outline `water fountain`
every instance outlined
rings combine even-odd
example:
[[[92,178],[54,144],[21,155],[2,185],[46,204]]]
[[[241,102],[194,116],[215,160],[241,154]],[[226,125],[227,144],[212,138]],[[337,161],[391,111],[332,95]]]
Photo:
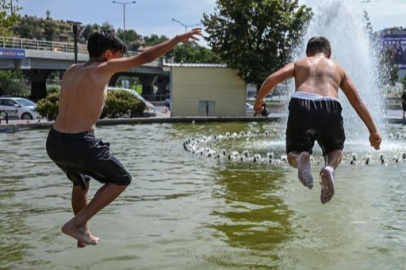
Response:
[[[369,144],[368,138],[369,134],[367,129],[347,100],[343,92],[339,90],[339,98],[343,108],[343,114],[347,140],[344,149],[347,155],[344,161],[351,165],[362,164],[368,165],[404,161],[402,149],[406,149],[403,141],[406,135],[400,132],[386,134],[384,95],[379,82],[377,53],[365,28],[366,23],[364,12],[359,3],[355,1],[341,0],[324,0],[315,12],[315,16],[303,38],[303,44],[297,53],[296,60],[305,57],[305,49],[307,41],[314,36],[323,36],[330,40],[332,48],[332,60],[339,63],[347,72],[353,81],[361,97],[370,111],[379,131],[384,139],[380,152],[373,151]],[[226,148],[219,142],[230,138],[239,142],[234,144],[239,148],[227,150],[234,155],[228,155],[228,159],[218,159],[222,161],[264,163],[283,164],[286,159],[284,155],[284,134],[282,130],[278,135],[274,130],[260,134],[253,132],[209,136],[210,140],[204,139],[185,142],[185,149],[189,152],[199,152],[199,142],[204,142],[206,148],[210,148],[211,140],[217,141],[216,145],[221,148]],[[267,159],[267,153],[272,151],[278,154],[275,158]],[[316,143],[315,160],[319,161],[320,152]],[[292,94],[294,90],[294,84],[291,80],[288,85]],[[249,151],[255,154],[249,157],[235,152],[245,153]],[[271,147],[271,141],[278,140],[277,147]],[[281,122],[281,126],[285,127],[286,123]],[[202,151],[200,155],[207,156]],[[268,136],[272,133],[276,136]],[[219,150],[214,148],[214,152]]]

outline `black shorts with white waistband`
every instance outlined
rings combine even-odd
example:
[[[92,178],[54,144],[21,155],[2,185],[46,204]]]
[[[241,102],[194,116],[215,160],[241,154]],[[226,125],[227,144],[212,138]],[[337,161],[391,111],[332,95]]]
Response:
[[[130,174],[112,153],[109,147],[109,143],[106,143],[96,138],[93,131],[72,134],[62,133],[52,128],[49,133],[46,144],[46,148],[48,155],[73,183],[75,187],[79,185],[86,190],[86,184],[90,179],[90,177],[95,179],[102,183],[111,183],[123,186],[129,185],[132,179]]]
[[[287,153],[292,152],[301,152],[305,151],[311,153],[316,139],[322,150],[324,156],[335,150],[342,150],[346,139],[343,125],[342,108],[338,99],[330,97],[324,97],[317,95],[296,92],[292,97],[289,104],[289,114],[286,135],[286,149]]]

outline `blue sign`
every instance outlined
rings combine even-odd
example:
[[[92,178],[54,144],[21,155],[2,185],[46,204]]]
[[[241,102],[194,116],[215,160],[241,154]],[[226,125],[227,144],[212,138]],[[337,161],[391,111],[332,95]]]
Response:
[[[25,50],[21,49],[10,49],[0,48],[0,59],[24,59],[25,57]]]
[[[391,53],[391,59],[392,63],[396,65],[400,68],[406,68],[406,35],[383,35],[385,36],[381,37],[381,42],[383,50],[387,51],[388,49]]]

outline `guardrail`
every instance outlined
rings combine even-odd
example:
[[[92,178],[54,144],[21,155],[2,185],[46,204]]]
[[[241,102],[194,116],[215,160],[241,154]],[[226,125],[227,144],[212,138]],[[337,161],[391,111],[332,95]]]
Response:
[[[70,53],[74,53],[74,43],[67,43],[50,41],[38,40],[25,39],[21,38],[9,37],[0,37],[0,48],[25,49],[36,50],[57,51]],[[87,46],[85,45],[78,44],[78,53],[82,53],[87,54]]]
[[[54,42],[55,41],[37,40],[27,39],[11,37],[0,37],[0,48],[21,49],[37,50],[41,50],[59,52],[74,53],[74,43]],[[88,54],[87,45],[82,44],[78,44],[78,53],[84,54]],[[131,55],[136,55],[138,52],[129,51],[128,54]]]
[[[18,111],[16,110],[0,110],[0,123],[1,125],[1,120],[5,118],[6,124],[8,124],[9,118],[10,117],[17,117],[18,119]]]

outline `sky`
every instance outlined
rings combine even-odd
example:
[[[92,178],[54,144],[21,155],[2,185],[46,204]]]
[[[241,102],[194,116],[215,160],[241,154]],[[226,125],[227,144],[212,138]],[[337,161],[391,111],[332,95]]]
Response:
[[[216,5],[216,0],[136,0],[135,4],[126,5],[126,29],[133,29],[140,34],[144,36],[152,34],[164,35],[171,37],[184,32],[185,28],[172,20],[173,18],[187,25],[199,24],[202,18],[204,13],[213,13]],[[78,21],[87,24],[91,24],[95,23],[100,24],[108,22],[116,28],[123,28],[123,5],[113,4],[111,0],[18,0],[18,5],[23,8],[20,12],[21,15],[28,15],[46,18],[46,10],[51,11],[50,15],[53,19]],[[375,31],[396,26],[401,26],[406,27],[406,0],[353,0],[361,3],[359,7],[364,9],[368,12],[373,28]],[[299,0],[299,4],[304,4],[312,8],[315,12],[319,6],[320,0]],[[120,2],[133,2],[129,0],[117,1]],[[201,45],[206,45],[202,41]]]

